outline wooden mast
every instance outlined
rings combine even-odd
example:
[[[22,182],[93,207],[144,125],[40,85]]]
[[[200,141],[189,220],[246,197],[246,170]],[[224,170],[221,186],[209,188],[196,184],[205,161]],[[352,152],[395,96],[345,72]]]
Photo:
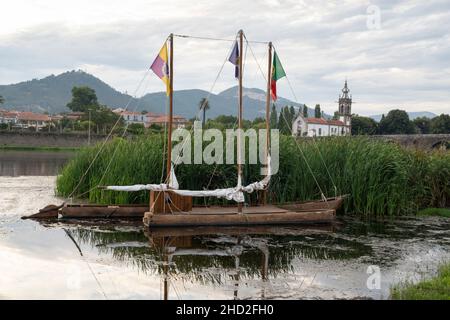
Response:
[[[173,114],[173,34],[170,34],[169,39],[170,48],[169,61],[169,106],[168,141],[168,145],[167,168],[167,183],[170,183],[172,152],[172,142],[171,140],[172,136]]]
[[[240,30],[239,33],[239,72],[239,98],[238,121],[238,136],[237,155],[238,167],[237,165],[238,171],[238,179],[242,179],[242,165],[241,162],[242,156],[241,151],[242,123],[243,101],[243,90],[242,86],[243,66],[243,30]],[[238,202],[238,213],[242,213],[242,203]]]
[[[272,48],[272,42],[269,42],[268,47],[268,63],[267,80],[266,103],[266,137],[265,156],[266,160],[268,159],[270,144],[270,111],[271,93],[270,94],[271,87],[271,80],[272,76],[271,72]],[[267,190],[264,190],[263,195],[263,204],[267,204]],[[267,162],[266,167],[268,169],[270,164],[268,163]]]

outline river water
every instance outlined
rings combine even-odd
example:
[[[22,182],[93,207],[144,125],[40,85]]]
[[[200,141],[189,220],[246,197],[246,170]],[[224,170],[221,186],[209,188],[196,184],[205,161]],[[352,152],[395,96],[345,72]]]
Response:
[[[389,299],[389,287],[401,281],[416,281],[434,275],[439,264],[450,259],[450,221],[443,218],[404,218],[388,221],[368,222],[352,217],[340,218],[334,226],[318,227],[290,227],[162,229],[148,230],[139,222],[94,223],[70,222],[43,223],[19,219],[23,215],[30,214],[51,203],[58,204],[63,201],[53,194],[57,171],[72,154],[68,153],[0,152],[0,299],[262,299]]]

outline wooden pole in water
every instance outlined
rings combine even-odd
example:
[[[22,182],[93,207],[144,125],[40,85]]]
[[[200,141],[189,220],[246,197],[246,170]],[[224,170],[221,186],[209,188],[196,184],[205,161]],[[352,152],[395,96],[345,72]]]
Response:
[[[267,81],[266,104],[266,136],[265,157],[267,161],[270,145],[270,108],[271,96],[270,92],[271,88],[271,80],[272,76],[271,71],[272,49],[272,44],[273,43],[269,42],[268,47],[268,64]],[[267,204],[267,190],[264,190],[263,197],[263,204]],[[267,169],[268,168],[270,164],[268,162],[266,165]]]
[[[168,145],[167,168],[167,183],[169,183],[170,176],[171,172],[171,167],[172,147],[172,143],[171,139],[172,135],[173,111],[173,34],[170,34],[169,39],[170,48],[169,61],[169,104],[168,139]]]
[[[242,122],[243,100],[242,98],[243,94],[242,82],[243,62],[243,30],[240,30],[239,33],[239,98],[238,121],[238,143],[237,147],[238,175],[238,179],[242,179],[242,166],[241,161],[242,163],[241,145],[242,141],[241,140]],[[238,203],[238,213],[242,213],[242,203]]]

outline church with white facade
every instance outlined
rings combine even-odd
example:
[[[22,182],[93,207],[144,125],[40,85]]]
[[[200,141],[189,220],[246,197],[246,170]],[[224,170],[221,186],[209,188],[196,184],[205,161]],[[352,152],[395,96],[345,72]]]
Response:
[[[345,81],[345,84],[339,97],[338,104],[339,102],[338,119],[336,120],[330,120],[323,118],[305,118],[301,114],[294,120],[292,128],[292,135],[300,137],[329,136],[340,136],[351,135],[351,113],[352,97],[348,88],[347,81]]]

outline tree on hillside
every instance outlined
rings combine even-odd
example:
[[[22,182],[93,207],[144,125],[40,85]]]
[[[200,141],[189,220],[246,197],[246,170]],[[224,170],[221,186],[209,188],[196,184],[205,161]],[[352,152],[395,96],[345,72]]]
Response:
[[[446,114],[442,114],[436,117],[435,117],[431,120],[430,127],[430,133],[439,134],[443,134],[450,133],[450,115]]]
[[[278,124],[278,118],[276,108],[274,103],[272,106],[270,117],[270,128],[273,129],[277,128]]]
[[[97,96],[94,89],[86,86],[75,87],[76,86],[72,88],[72,99],[67,105],[68,108],[75,112],[87,112],[89,109],[94,110],[99,107]]]
[[[304,118],[308,118],[308,108],[306,104],[303,106],[303,116]]]
[[[431,120],[429,118],[425,117],[419,117],[415,119],[414,118],[413,122],[418,132],[422,134],[426,134],[430,133]]]
[[[320,104],[316,104],[315,109],[315,118],[321,118],[321,111]]]
[[[409,117],[406,111],[395,109],[388,112],[387,117],[382,117],[382,118],[379,124],[379,134],[410,134],[416,132],[413,123],[409,119]]]
[[[206,121],[206,111],[210,109],[209,101],[205,97],[201,99],[199,103],[199,109],[203,111],[203,115],[202,124],[204,128]]]
[[[377,131],[377,122],[371,118],[355,115],[352,116],[351,129],[351,134],[354,135],[372,135],[376,133]]]
[[[1,106],[4,102],[4,99],[2,95],[0,95],[0,104]]]

